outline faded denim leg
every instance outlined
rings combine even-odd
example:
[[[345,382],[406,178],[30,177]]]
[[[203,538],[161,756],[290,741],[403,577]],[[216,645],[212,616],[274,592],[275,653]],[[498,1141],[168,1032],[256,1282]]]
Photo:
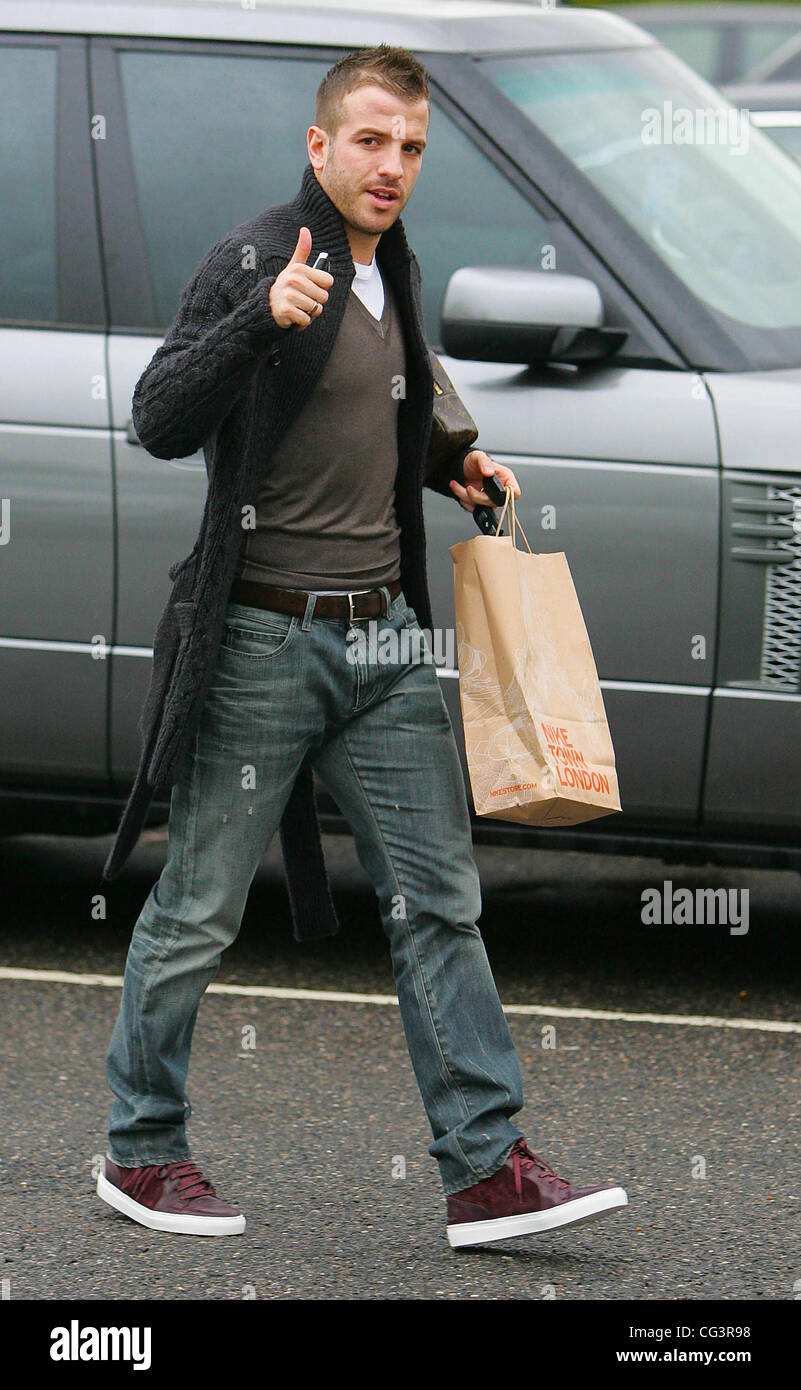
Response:
[[[214,680],[208,694],[185,772],[172,787],[166,864],[140,912],[128,951],[121,1004],[106,1059],[106,1079],[116,1098],[110,1110],[110,1157],[121,1166],[132,1167],[176,1161],[190,1157],[184,1125],[192,1111],[185,1089],[193,1032],[200,1000],[218,970],[222,952],[238,935],[252,880],[283,813],[309,740],[302,699],[304,647],[296,641],[301,619],[230,604]]]
[[[433,663],[414,658],[414,643],[405,662],[399,643],[397,660],[372,662],[368,652],[359,667],[348,723],[315,760],[316,772],[352,826],[359,858],[376,888],[384,930],[388,936],[403,1025],[413,1067],[434,1140],[428,1151],[436,1159],[447,1195],[469,1186],[499,1169],[522,1132],[509,1121],[524,1103],[518,1060],[476,920],[481,912],[480,882],[474,860],[463,776],[451,724]],[[420,633],[413,610],[404,603],[379,622],[379,629],[413,627]],[[344,633],[328,625],[329,665],[343,660]]]

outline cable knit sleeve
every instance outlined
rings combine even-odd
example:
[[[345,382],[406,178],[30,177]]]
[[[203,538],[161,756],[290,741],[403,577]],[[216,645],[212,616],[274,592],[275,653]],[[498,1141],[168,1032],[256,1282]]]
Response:
[[[262,275],[253,283],[258,272],[241,268],[241,248],[225,240],[208,251],[182,293],[177,314],[165,338],[138,381],[132,399],[133,422],[141,444],[151,454],[162,459],[183,458],[195,453],[219,426],[246,385],[261,354],[287,331],[277,325],[270,310],[269,291],[276,276]]]
[[[439,465],[439,468],[431,471],[424,477],[424,486],[444,496],[457,500],[456,496],[449,486],[450,479],[454,479],[464,487],[466,482],[463,467],[466,456],[476,448],[476,443],[460,448],[448,459]]]

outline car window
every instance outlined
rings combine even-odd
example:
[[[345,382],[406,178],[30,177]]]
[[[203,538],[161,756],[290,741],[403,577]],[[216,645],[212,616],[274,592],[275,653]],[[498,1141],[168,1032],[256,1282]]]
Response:
[[[668,23],[650,20],[642,25],[662,43],[710,81],[715,82],[721,80],[722,36],[720,28],[712,23]]]
[[[793,156],[797,161],[801,162],[801,124],[795,125],[782,125],[772,126],[768,124],[762,124],[761,128],[787,152]]]
[[[485,60],[483,67],[500,88],[573,162],[699,299],[736,322],[761,329],[797,329],[801,322],[801,177],[775,146],[712,87],[659,48],[620,52],[542,55]]]
[[[135,178],[159,321],[165,328],[175,315],[181,292],[205,251],[229,230],[271,205],[295,197],[307,159],[305,140],[308,124],[313,123],[315,94],[329,62],[256,56],[127,50],[119,54],[122,88],[130,137]]]
[[[57,270],[56,184],[56,101],[58,57],[56,48],[0,45],[0,207],[0,319],[16,321],[57,322],[59,317]]]
[[[125,50],[118,55],[136,184],[160,325],[167,326],[173,317],[183,288],[203,253],[222,235],[263,208],[295,197],[307,159],[305,135],[313,119],[316,90],[330,64],[325,61],[233,55]],[[542,268],[541,249],[549,244],[548,224],[442,109],[433,106],[421,172],[402,219],[422,269],[426,331],[431,341],[438,341],[440,307],[449,275],[462,264],[527,265]]]
[[[440,310],[448,279],[457,268],[467,265],[524,266],[547,270],[552,227],[441,108],[433,104],[421,170],[413,192],[401,218],[421,266],[423,282],[423,305],[427,336],[433,344],[440,340]]]
[[[772,79],[783,81],[801,81],[801,47],[797,52],[777,67],[772,75]]]
[[[801,33],[801,15],[796,23],[790,21],[786,24],[774,24],[762,26],[758,24],[743,26],[741,37],[742,48],[741,75],[745,76],[753,67],[778,51],[779,47],[796,34]]]

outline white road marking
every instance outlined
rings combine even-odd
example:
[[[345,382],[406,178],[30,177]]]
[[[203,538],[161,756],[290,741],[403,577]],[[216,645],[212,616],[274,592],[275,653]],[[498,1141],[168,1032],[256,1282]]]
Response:
[[[574,1018],[618,1022],[629,1022],[662,1025],[732,1029],[801,1034],[801,1022],[706,1015],[686,1015],[647,1013],[526,1004],[503,1004],[504,1012],[511,1015]],[[394,995],[371,994],[340,991],[212,983],[205,993],[270,999],[307,1000],[397,1007],[398,1001]],[[0,967],[0,980],[71,984],[76,986],[121,989],[123,976],[96,974],[79,974],[61,971]]]

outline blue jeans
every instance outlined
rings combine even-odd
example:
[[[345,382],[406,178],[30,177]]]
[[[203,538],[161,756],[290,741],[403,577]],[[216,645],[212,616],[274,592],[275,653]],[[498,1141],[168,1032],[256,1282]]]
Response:
[[[109,1124],[110,1157],[124,1168],[166,1163],[190,1157],[184,1126],[192,1110],[184,1089],[199,1001],[240,928],[251,883],[282,816],[297,772],[306,755],[353,829],[357,854],[375,888],[391,957],[407,1046],[434,1140],[428,1151],[437,1161],[446,1194],[457,1192],[498,1170],[521,1133],[509,1120],[524,1104],[519,1065],[478,927],[481,899],[460,760],[428,643],[401,590],[389,606],[389,616],[354,622],[364,638],[356,661],[347,619],[316,618],[311,594],[303,617],[230,603],[213,679],[186,763],[171,790],[167,861],[137,920],[128,952],[120,1010],[106,1059],[106,1078],[115,1096]]]

